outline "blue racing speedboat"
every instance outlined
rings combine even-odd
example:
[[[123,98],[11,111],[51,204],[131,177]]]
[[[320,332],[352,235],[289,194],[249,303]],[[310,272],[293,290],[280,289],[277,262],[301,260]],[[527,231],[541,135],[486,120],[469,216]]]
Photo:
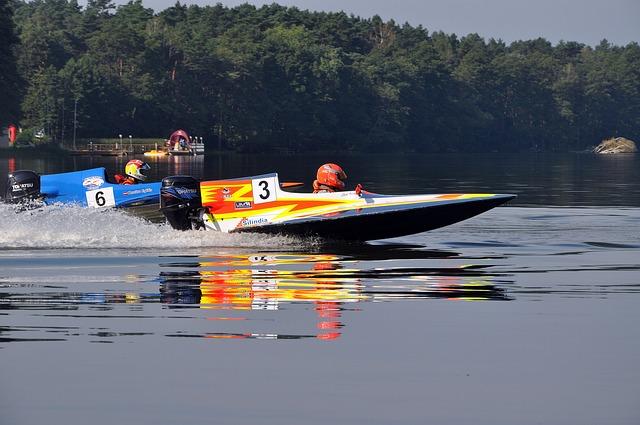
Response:
[[[104,166],[85,170],[58,174],[41,175],[29,170],[16,171],[9,174],[5,201],[9,203],[20,203],[26,201],[40,201],[47,205],[59,203],[66,204],[74,204],[85,207],[102,208],[112,207],[132,209],[136,213],[147,218],[160,217],[158,212],[160,188],[161,183],[157,182],[131,185],[121,185],[109,181]]]

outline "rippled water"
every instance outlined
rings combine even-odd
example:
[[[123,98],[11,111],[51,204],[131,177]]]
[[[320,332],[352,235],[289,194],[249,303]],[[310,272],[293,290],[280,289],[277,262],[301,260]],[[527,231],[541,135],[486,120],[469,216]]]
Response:
[[[0,204],[0,424],[46,423],[226,424],[267,423],[414,424],[435,423],[460,424],[637,424],[640,418],[640,308],[640,209],[635,207],[501,207],[457,225],[408,237],[366,244],[334,244],[312,239],[176,231],[117,212],[57,207],[14,214],[10,206]]]

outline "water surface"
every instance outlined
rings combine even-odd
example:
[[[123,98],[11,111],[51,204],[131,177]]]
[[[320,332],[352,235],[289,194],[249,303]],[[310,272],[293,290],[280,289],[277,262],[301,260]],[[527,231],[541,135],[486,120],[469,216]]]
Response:
[[[567,156],[558,159],[493,156],[491,160],[394,158],[379,162],[345,157],[350,178],[373,175],[364,183],[383,192],[477,191],[518,192],[516,206],[502,207],[462,223],[432,232],[367,244],[335,244],[312,239],[176,231],[113,211],[56,207],[16,215],[9,206],[0,205],[0,405],[2,424],[65,423],[202,424],[394,423],[499,424],[637,424],[640,418],[640,308],[640,210],[638,203],[638,165],[636,157],[614,158]],[[292,180],[304,179],[320,159],[208,158],[172,165],[170,161],[156,164],[157,173],[198,173],[207,178],[225,175],[233,168],[241,175],[277,170]],[[86,158],[75,162],[41,162],[52,172],[88,166]],[[119,164],[112,160],[96,160],[114,171]],[[28,168],[37,163],[27,159],[16,167]]]
[[[306,190],[310,190],[318,166],[326,162],[338,162],[346,170],[349,177],[347,187],[354,187],[359,182],[368,190],[379,193],[398,194],[462,192],[515,193],[520,196],[510,205],[543,206],[640,206],[640,155],[632,154],[610,155],[598,155],[579,153],[488,154],[391,154],[379,155],[345,154],[341,155],[315,154],[290,156],[284,155],[213,155],[188,157],[144,158],[152,167],[151,178],[156,181],[168,175],[185,174],[205,179],[216,179],[247,176],[275,172],[279,173],[281,181],[297,181],[306,183]],[[0,158],[0,176],[4,176],[9,170],[30,169],[43,174],[69,171],[95,167],[105,167],[109,174],[122,173],[128,158],[98,157],[70,157],[52,159]],[[5,192],[5,179],[0,177],[0,192]]]

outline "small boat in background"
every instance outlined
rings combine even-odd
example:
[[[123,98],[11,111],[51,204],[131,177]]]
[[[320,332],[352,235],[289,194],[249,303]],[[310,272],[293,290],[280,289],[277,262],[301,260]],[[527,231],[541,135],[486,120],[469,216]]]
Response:
[[[163,157],[168,155],[168,151],[166,150],[159,149],[156,147],[157,148],[149,151],[145,151],[144,154],[145,157]]]
[[[179,129],[172,133],[167,143],[168,151],[169,155],[204,155],[204,144],[202,138],[194,137],[189,136],[187,132],[181,129]]]

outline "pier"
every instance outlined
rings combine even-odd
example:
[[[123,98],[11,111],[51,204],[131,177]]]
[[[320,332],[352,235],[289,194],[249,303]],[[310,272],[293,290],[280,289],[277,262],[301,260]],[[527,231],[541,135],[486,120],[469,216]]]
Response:
[[[145,145],[129,144],[130,145],[115,143],[89,143],[83,147],[74,149],[69,149],[69,151],[72,155],[103,156],[114,156],[118,157],[132,155],[141,154],[145,152]]]

